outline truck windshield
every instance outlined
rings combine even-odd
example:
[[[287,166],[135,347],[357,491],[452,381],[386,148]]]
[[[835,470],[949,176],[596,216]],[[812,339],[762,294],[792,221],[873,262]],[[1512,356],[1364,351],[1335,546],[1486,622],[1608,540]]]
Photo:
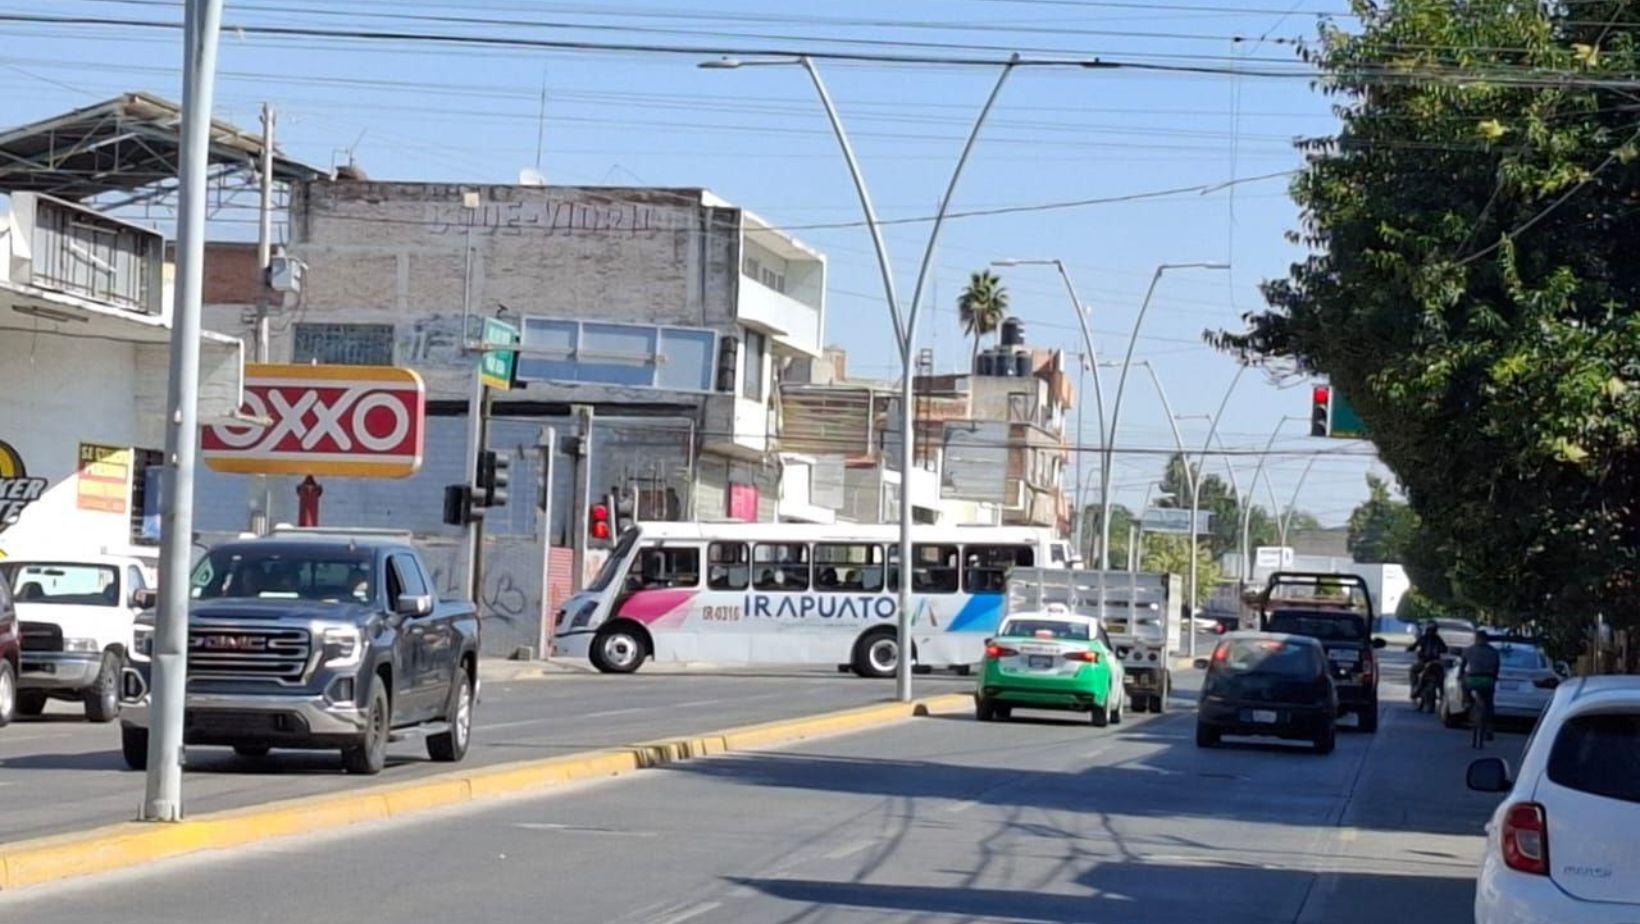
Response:
[[[197,599],[295,599],[335,603],[367,602],[375,598],[373,553],[342,548],[320,548],[297,551],[236,547],[212,550],[196,565],[192,581],[192,596]]]
[[[115,567],[80,563],[12,563],[0,565],[0,570],[17,603],[116,607],[120,605],[118,573]]]
[[[589,592],[601,592],[608,588],[615,575],[624,563],[631,555],[639,537],[639,530],[629,529],[620,538],[617,544],[592,582],[584,588]]]

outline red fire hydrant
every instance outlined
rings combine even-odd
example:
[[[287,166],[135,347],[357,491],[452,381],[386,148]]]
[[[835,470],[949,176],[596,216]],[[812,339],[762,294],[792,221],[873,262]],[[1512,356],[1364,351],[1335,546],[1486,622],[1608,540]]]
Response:
[[[320,499],[324,490],[310,474],[298,486],[296,490],[299,504],[298,519],[298,527],[318,527],[320,519]]]

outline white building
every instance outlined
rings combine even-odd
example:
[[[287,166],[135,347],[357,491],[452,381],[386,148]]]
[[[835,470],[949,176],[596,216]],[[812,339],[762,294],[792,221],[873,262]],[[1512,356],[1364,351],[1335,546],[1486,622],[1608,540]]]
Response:
[[[0,134],[0,190],[9,194],[9,212],[0,219],[0,555],[36,554],[47,549],[88,553],[157,542],[159,466],[163,444],[171,317],[170,278],[164,239],[156,230],[109,216],[110,207],[163,194],[157,179],[174,172],[180,116],[176,106],[154,97],[134,93]],[[202,337],[200,418],[223,422],[238,413],[242,381],[242,346],[236,338],[207,333]],[[213,158],[221,178],[250,167],[260,152],[255,140],[220,122],[215,129]],[[283,175],[311,175],[310,170],[279,158]]]

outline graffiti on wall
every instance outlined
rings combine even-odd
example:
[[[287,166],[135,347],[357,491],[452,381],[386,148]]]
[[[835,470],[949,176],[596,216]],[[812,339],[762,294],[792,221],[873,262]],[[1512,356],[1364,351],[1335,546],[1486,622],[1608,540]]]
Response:
[[[570,549],[554,547],[552,551],[552,586],[545,607],[541,599],[541,550],[538,539],[517,538],[486,542],[481,591],[476,602],[483,625],[481,642],[485,654],[504,655],[519,647],[533,647],[539,644],[543,617],[559,608],[570,594],[573,554]],[[463,583],[465,575],[463,548],[454,545],[424,546],[422,550],[435,590],[445,599],[463,599],[468,595]]]
[[[463,337],[463,316],[459,314],[434,313],[407,321],[398,325],[395,352],[401,364],[417,367],[441,366],[467,368],[472,362],[462,353]]]

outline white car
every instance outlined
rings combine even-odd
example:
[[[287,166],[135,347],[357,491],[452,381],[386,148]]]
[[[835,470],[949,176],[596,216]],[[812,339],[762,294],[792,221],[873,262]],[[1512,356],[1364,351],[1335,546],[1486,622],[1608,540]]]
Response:
[[[0,563],[0,578],[6,582],[14,598],[21,634],[21,670],[18,679],[17,712],[27,717],[41,714],[49,698],[83,703],[88,720],[107,723],[118,716],[121,677],[133,640],[135,622],[141,611],[135,593],[153,585],[152,565],[139,558],[103,555],[43,556],[29,559],[8,559]]]
[[[1494,694],[1494,718],[1531,720],[1537,718],[1552,698],[1555,685],[1567,671],[1560,665],[1553,664],[1536,643],[1528,640],[1495,639],[1492,643],[1500,655],[1500,669]],[[1449,659],[1440,711],[1443,722],[1449,727],[1457,727],[1467,720],[1469,701],[1459,675],[1460,658]]]
[[[1508,793],[1487,827],[1488,837],[1477,886],[1475,917],[1477,924],[1632,924],[1640,919],[1640,676],[1603,676],[1568,680],[1558,688],[1527,747],[1518,777],[1511,779],[1508,763],[1496,757],[1475,761],[1468,770],[1468,786],[1476,791]]]

